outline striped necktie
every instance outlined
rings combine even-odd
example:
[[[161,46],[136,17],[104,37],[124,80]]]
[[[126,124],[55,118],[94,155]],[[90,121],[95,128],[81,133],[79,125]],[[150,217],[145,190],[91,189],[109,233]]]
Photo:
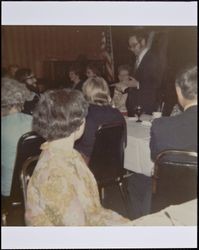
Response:
[[[137,57],[134,68],[134,73],[135,73],[139,65],[139,57]]]

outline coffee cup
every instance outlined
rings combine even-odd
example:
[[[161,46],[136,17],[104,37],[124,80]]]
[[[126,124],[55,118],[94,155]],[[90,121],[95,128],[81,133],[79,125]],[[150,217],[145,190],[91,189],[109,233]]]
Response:
[[[162,116],[162,112],[154,112],[152,113],[153,119],[158,118],[160,118]]]

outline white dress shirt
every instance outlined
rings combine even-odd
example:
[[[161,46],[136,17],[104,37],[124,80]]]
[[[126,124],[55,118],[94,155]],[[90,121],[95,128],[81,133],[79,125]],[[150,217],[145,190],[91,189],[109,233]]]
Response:
[[[140,54],[137,58],[135,64],[134,71],[135,73],[138,68],[145,54],[148,52],[149,48],[145,48]],[[138,89],[140,88],[140,83],[138,82],[137,90]]]
[[[136,71],[139,66],[145,54],[148,52],[149,48],[145,48],[140,54],[137,58],[136,61],[135,65],[135,69]]]

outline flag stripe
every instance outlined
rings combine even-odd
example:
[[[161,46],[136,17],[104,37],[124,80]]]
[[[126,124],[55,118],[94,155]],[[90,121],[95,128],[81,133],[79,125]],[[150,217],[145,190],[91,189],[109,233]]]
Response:
[[[101,47],[102,57],[104,60],[105,61],[106,75],[108,81],[113,82],[114,80],[114,70],[113,53],[112,40],[111,33],[111,29],[109,28],[104,32],[102,32]]]

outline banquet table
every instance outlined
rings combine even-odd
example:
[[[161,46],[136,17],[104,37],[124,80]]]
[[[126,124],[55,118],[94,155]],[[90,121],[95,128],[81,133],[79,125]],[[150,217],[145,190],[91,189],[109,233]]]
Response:
[[[152,116],[144,114],[140,117],[143,122],[136,122],[137,118],[135,117],[126,117],[127,129],[127,146],[125,150],[124,163],[124,168],[133,172],[143,174],[147,176],[151,176],[153,173],[154,164],[151,159],[150,154],[149,142],[150,140],[150,134],[151,122]]]

